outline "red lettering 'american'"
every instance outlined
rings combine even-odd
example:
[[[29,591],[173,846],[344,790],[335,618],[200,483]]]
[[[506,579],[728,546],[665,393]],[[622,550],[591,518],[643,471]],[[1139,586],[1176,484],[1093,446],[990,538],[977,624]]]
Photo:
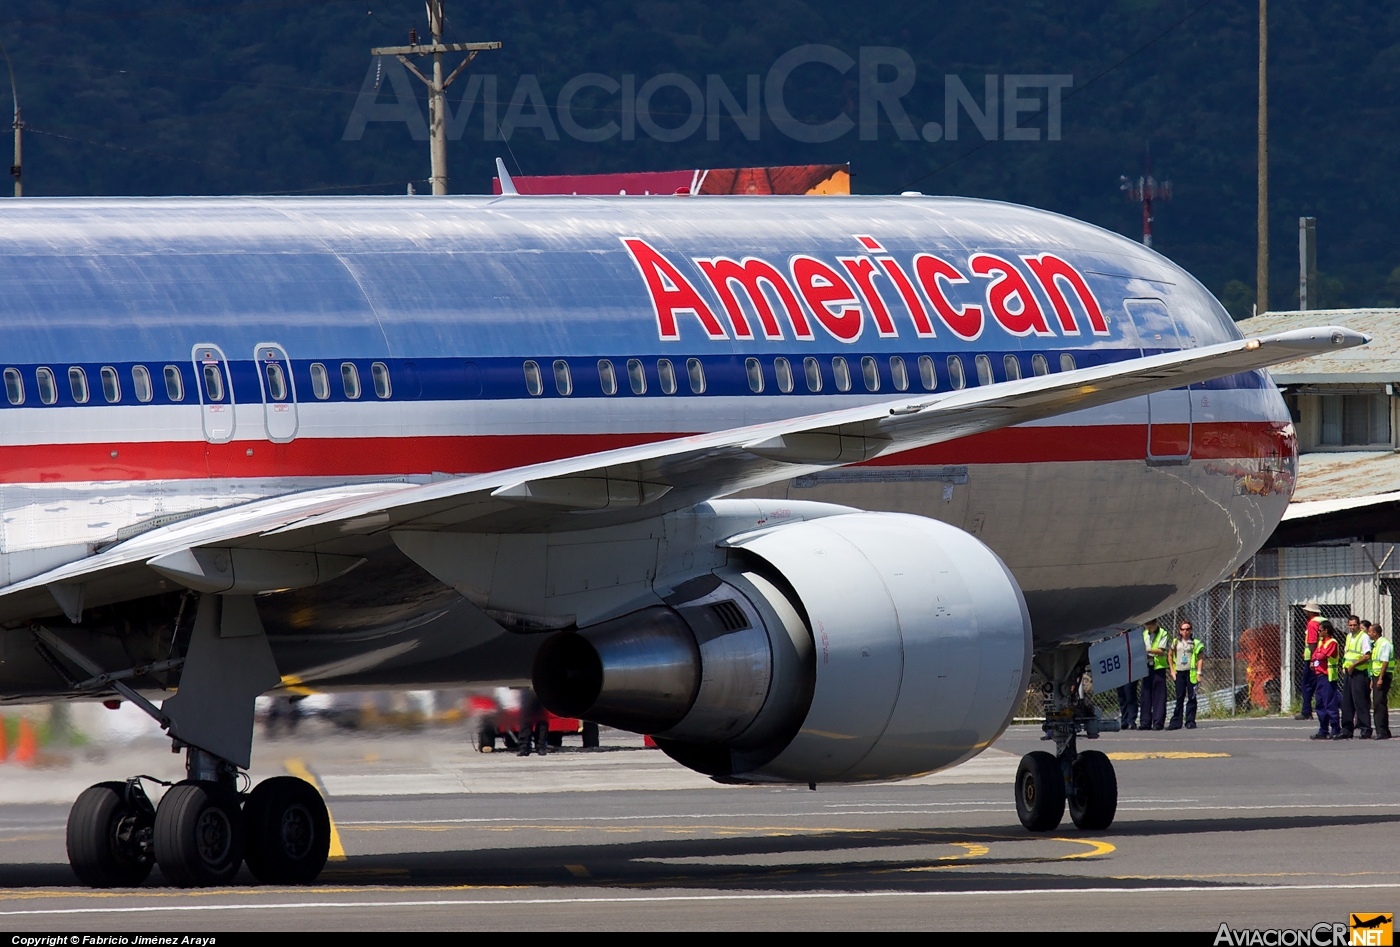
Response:
[[[624,238],[623,242],[645,281],[655,311],[660,338],[665,341],[680,340],[677,314],[690,313],[696,317],[711,340],[723,340],[728,338],[721,324],[694,286],[658,251],[643,240],[634,238]]]
[[[915,272],[921,286],[941,319],[956,336],[967,341],[977,340],[982,333],[984,326],[983,308],[969,303],[956,310],[949,301],[940,280],[950,284],[965,284],[969,280],[948,262],[930,254],[920,254],[914,259]]]
[[[781,272],[764,260],[750,257],[740,262],[721,257],[694,260],[710,283],[725,309],[737,339],[753,339],[753,333],[732,283],[737,283],[746,295],[767,340],[782,340],[784,336],[770,300],[763,287],[768,286],[781,303],[795,337],[800,340],[811,340],[814,334],[794,292]]]
[[[794,256],[790,262],[794,283],[819,323],[836,339],[843,342],[854,342],[860,337],[863,327],[863,314],[852,288],[834,268],[812,257]]]
[[[993,279],[987,290],[987,304],[994,318],[1013,336],[1026,336],[1031,335],[1054,336],[1045,321],[1044,314],[1032,293],[1029,285],[1018,269],[1008,261],[992,254],[978,253],[969,258],[969,268],[976,276]]]
[[[1077,300],[1087,318],[1093,335],[1109,335],[1109,330],[1102,310],[1084,278],[1070,263],[1050,253],[1043,253],[1038,256],[1022,256],[1023,260],[1035,276],[1056,314],[1063,334],[1078,335],[1080,330],[1060,282],[1066,286]]]

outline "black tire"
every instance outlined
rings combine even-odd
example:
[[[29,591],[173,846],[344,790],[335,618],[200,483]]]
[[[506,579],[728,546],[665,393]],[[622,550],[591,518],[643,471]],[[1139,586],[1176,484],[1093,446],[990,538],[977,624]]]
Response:
[[[599,731],[599,724],[592,722],[584,722],[582,726],[581,736],[583,748],[596,748],[600,746]]]
[[[1116,775],[1111,762],[1105,754],[1095,749],[1078,753],[1073,765],[1073,778],[1074,790],[1068,801],[1071,817],[1075,825],[1082,830],[1095,831],[1106,829],[1112,824],[1116,813],[1117,795]]]
[[[547,741],[549,746],[557,748],[563,746],[565,733],[551,731],[547,733]]]
[[[1024,827],[1033,832],[1051,831],[1059,825],[1063,817],[1066,802],[1063,776],[1057,757],[1043,751],[1036,751],[1023,756],[1017,771],[1015,791],[1017,812]]]
[[[154,835],[155,859],[167,881],[177,887],[196,887],[226,884],[235,877],[243,861],[245,839],[243,818],[238,795],[212,782],[185,782],[172,787],[161,800],[156,812]]]
[[[496,742],[497,732],[494,726],[490,725],[484,725],[479,730],[477,747],[479,752],[487,752],[494,751]]]
[[[327,807],[316,788],[304,780],[289,776],[279,776],[262,781],[250,793],[243,808],[246,837],[245,861],[253,875],[261,882],[269,884],[306,884],[315,880],[325,865],[330,848],[330,821]]]
[[[66,833],[67,851],[71,867],[81,883],[92,887],[105,888],[138,886],[147,878],[154,864],[150,854],[141,847],[135,837],[138,831],[151,827],[151,815],[126,804],[126,783],[105,782],[89,787],[79,796],[70,810]]]

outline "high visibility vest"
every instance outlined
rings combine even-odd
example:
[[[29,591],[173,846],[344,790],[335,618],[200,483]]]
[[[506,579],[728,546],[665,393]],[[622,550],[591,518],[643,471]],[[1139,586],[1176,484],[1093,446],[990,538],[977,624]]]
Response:
[[[1152,635],[1144,628],[1143,635],[1148,650],[1161,649],[1163,653],[1159,655],[1149,655],[1152,669],[1167,669],[1170,665],[1169,642],[1169,636],[1166,630],[1159,628],[1156,634]]]
[[[1381,677],[1383,673],[1390,670],[1388,666],[1393,659],[1393,643],[1384,637],[1379,637],[1372,644],[1370,672],[1372,677]]]
[[[1327,671],[1328,681],[1335,683],[1339,680],[1341,665],[1341,651],[1336,638],[1331,638],[1332,652],[1328,662]]]
[[[1349,668],[1357,661],[1361,659],[1368,651],[1363,647],[1363,642],[1369,643],[1369,636],[1363,631],[1358,630],[1355,634],[1348,634],[1345,643],[1345,651],[1342,661],[1343,666]]]
[[[1204,643],[1198,640],[1193,639],[1193,646],[1191,654],[1190,673],[1190,683],[1194,685],[1198,684],[1198,670],[1199,658],[1205,647]]]

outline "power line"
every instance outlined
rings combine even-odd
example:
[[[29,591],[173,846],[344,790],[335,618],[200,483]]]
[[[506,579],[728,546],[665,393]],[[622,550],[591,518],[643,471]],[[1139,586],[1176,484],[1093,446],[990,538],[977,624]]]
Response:
[[[1060,100],[1062,104],[1091,87],[1100,80],[1131,60],[1184,24],[1215,1],[1205,0],[1203,2],[1148,41],[1097,74],[1082,86],[1076,88],[1064,95]],[[944,164],[914,179],[904,186],[905,190],[939,173],[988,146],[997,139],[988,139],[970,149],[956,156]],[[1048,111],[1049,103],[1044,107],[1017,122],[1016,128],[1022,127],[1025,123],[1036,121]]]

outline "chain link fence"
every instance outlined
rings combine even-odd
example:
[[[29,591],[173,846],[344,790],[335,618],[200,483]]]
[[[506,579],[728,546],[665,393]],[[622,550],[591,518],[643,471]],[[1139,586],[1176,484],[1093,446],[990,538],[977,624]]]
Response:
[[[1232,577],[1158,619],[1174,638],[1180,621],[1190,620],[1196,638],[1205,644],[1203,671],[1198,689],[1198,717],[1291,713],[1298,709],[1306,623],[1302,605],[1315,601],[1343,635],[1348,614],[1381,624],[1391,641],[1400,622],[1400,543],[1354,543],[1349,545],[1287,548],[1263,552],[1250,559]],[[1039,720],[1043,715],[1042,678],[1035,673],[1017,718]],[[1116,690],[1092,694],[1092,702],[1111,717],[1120,713]],[[1175,699],[1175,683],[1168,675],[1168,714]],[[1400,706],[1400,689],[1392,688],[1390,706]]]

